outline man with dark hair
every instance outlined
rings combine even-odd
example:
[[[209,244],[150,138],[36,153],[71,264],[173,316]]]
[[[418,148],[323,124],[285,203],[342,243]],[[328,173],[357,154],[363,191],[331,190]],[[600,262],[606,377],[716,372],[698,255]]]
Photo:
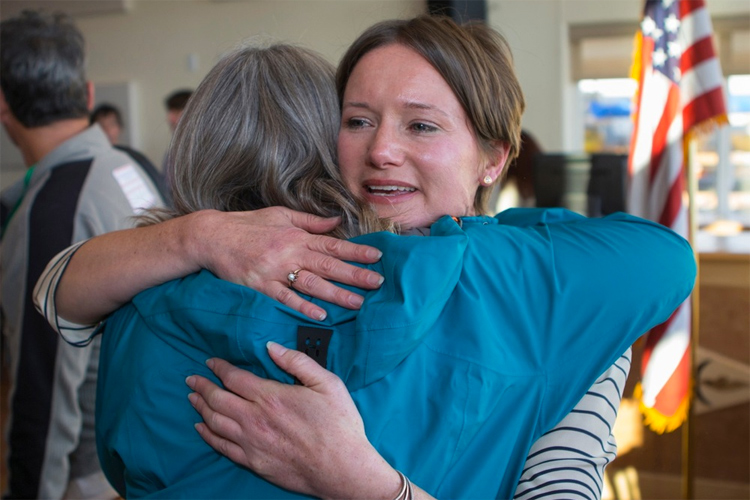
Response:
[[[99,342],[78,348],[59,340],[56,334],[35,310],[32,300],[33,287],[48,261],[67,246],[95,235],[132,226],[133,215],[150,207],[164,204],[153,182],[128,155],[113,148],[99,126],[89,127],[89,110],[93,100],[93,85],[84,77],[84,38],[65,14],[50,15],[27,11],[0,24],[0,122],[21,153],[28,170],[23,179],[0,194],[0,226],[2,237],[0,249],[0,307],[4,344],[12,380],[8,437],[9,498],[104,498],[113,494],[99,467],[94,434],[94,412]]]
[[[193,91],[189,89],[183,89],[172,92],[165,100],[165,105],[167,112],[167,120],[172,132],[176,129],[177,124],[188,101],[191,96]]]
[[[111,144],[115,145],[119,143],[119,138],[124,126],[122,116],[118,108],[108,103],[104,103],[97,106],[91,114],[90,119],[91,124],[97,123],[103,130],[109,139]]]

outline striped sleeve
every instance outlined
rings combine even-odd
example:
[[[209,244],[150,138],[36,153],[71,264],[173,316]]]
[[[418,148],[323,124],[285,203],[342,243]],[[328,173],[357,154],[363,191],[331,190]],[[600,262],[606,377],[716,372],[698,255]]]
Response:
[[[631,362],[631,349],[627,350],[595,383],[574,408],[557,426],[537,440],[530,450],[514,496],[515,500],[554,499],[584,499],[599,500],[602,496],[604,469],[616,456],[617,448],[613,432],[614,425]]]
[[[68,321],[58,316],[55,301],[55,295],[61,278],[71,258],[85,241],[81,241],[57,254],[46,266],[35,286],[33,294],[34,305],[56,332],[58,332],[65,341],[74,346],[84,346],[90,343],[96,329],[97,325],[79,325]]]

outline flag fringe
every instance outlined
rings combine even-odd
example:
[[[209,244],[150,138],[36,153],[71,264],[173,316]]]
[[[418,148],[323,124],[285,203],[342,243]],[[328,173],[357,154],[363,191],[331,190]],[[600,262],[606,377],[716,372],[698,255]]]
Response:
[[[685,144],[698,137],[710,133],[716,129],[729,123],[727,114],[721,114],[705,120],[692,126],[685,134],[684,138]]]
[[[655,408],[646,406],[642,399],[643,392],[640,381],[634,389],[634,398],[639,401],[639,406],[640,410],[643,415],[643,424],[655,433],[662,434],[672,432],[681,426],[687,418],[690,404],[690,394],[693,388],[686,394],[673,415],[664,415]]]
[[[683,157],[687,160],[690,155],[690,146],[691,142],[699,137],[710,133],[717,128],[728,124],[728,119],[727,114],[721,114],[703,121],[690,128],[685,134],[683,138]],[[687,176],[689,170],[686,168],[684,172]]]

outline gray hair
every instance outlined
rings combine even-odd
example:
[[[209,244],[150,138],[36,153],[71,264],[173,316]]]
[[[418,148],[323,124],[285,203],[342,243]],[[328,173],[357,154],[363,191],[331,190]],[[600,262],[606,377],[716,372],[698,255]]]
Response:
[[[331,235],[346,237],[390,228],[390,223],[380,220],[369,206],[359,201],[345,188],[336,163],[336,142],[340,120],[338,101],[334,85],[332,65],[313,52],[289,45],[279,44],[265,48],[245,47],[227,55],[212,69],[193,94],[176,129],[168,154],[168,171],[172,172],[174,210],[170,215],[181,215],[204,209],[227,211],[244,211],[273,206],[280,206],[321,216],[342,216],[342,224]]]
[[[88,93],[85,75],[85,62],[84,39],[70,17],[62,13],[49,14],[32,11],[24,11],[19,16],[5,20],[0,25],[0,87],[11,111],[17,120],[27,128],[45,126],[64,119],[88,117]]]

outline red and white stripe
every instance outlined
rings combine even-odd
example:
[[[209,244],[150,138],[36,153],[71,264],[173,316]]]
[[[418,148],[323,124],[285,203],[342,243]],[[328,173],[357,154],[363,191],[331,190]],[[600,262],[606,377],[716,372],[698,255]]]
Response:
[[[629,166],[630,173],[629,210],[633,214],[659,222],[688,237],[688,214],[683,195],[686,189],[685,140],[698,125],[726,114],[722,87],[723,77],[713,48],[710,16],[702,0],[679,0],[678,9],[680,23],[677,38],[681,52],[679,68],[681,74],[678,83],[653,68],[654,39],[644,34],[641,39],[639,87],[636,106],[634,130],[630,151]],[[690,371],[690,336],[691,316],[689,298],[675,312],[669,320],[649,333],[642,361],[642,403],[667,418],[673,417],[689,393]],[[670,5],[674,0],[662,0],[656,8]]]

